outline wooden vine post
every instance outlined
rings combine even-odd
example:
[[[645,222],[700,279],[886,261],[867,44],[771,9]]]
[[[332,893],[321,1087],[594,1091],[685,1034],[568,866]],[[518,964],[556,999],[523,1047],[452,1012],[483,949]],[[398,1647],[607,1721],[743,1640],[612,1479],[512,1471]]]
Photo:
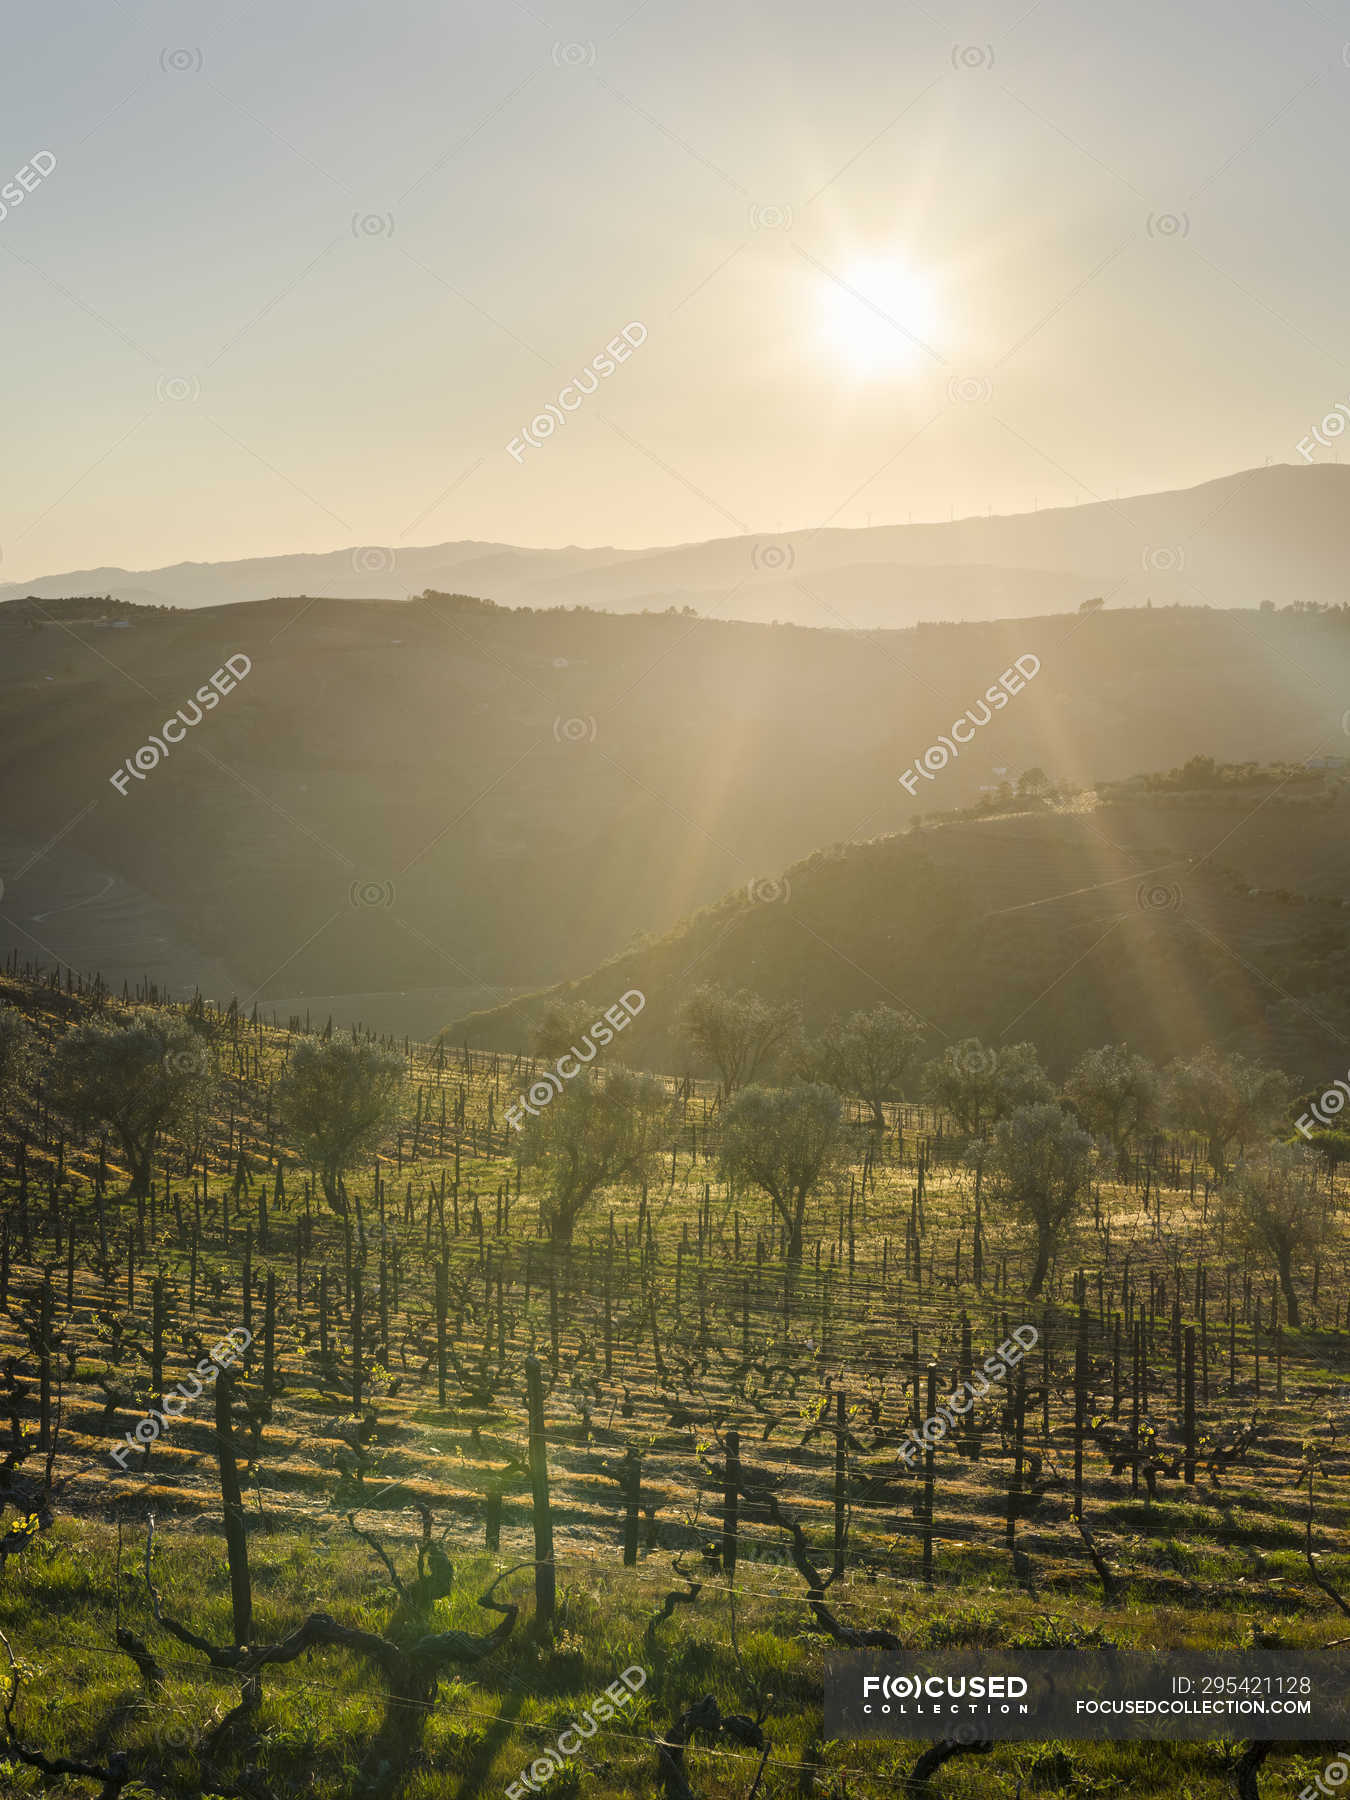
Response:
[[[841,1388],[836,1394],[836,1415],[834,1481],[834,1527],[833,1580],[839,1580],[844,1576],[847,1526],[847,1465],[846,1442],[847,1422],[845,1393]]]
[[[637,1561],[639,1519],[641,1496],[641,1455],[637,1448],[630,1446],[626,1453],[623,1480],[624,1509],[623,1562],[625,1567],[635,1566]]]
[[[740,1484],[741,1478],[739,1432],[734,1427],[726,1433],[725,1472],[722,1542],[722,1567],[728,1583],[732,1582],[736,1568]]]
[[[929,1439],[924,1460],[923,1526],[923,1581],[931,1585],[933,1572],[933,1545],[935,1440]],[[933,1419],[937,1410],[937,1367],[931,1361],[927,1368],[927,1396],[928,1417]]]
[[[537,1357],[531,1356],[526,1359],[528,1421],[528,1460],[532,1494],[535,1554],[536,1623],[540,1626],[551,1626],[556,1604],[556,1582],[541,1369]]]
[[[253,1626],[251,1585],[244,1506],[234,1448],[231,1404],[234,1384],[234,1373],[228,1368],[222,1370],[215,1383],[214,1396],[217,1454],[231,1592],[234,1642],[237,1649],[251,1643]]]
[[[447,1354],[448,1269],[446,1263],[442,1262],[436,1265],[435,1291],[438,1397],[438,1404],[443,1410],[447,1400],[446,1384]]]

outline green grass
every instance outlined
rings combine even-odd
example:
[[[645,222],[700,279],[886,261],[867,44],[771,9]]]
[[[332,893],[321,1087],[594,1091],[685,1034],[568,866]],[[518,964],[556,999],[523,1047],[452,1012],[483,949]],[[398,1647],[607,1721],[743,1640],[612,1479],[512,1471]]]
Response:
[[[269,1210],[269,1250],[253,1249],[254,1280],[276,1271],[280,1392],[247,1465],[246,1495],[257,1638],[281,1638],[314,1609],[382,1631],[395,1598],[383,1565],[346,1521],[378,1535],[405,1580],[415,1572],[416,1500],[428,1503],[457,1570],[453,1596],[437,1606],[434,1628],[482,1632],[494,1620],[475,1601],[494,1573],[532,1555],[521,1371],[531,1348],[543,1361],[561,1604],[550,1636],[532,1631],[529,1571],[511,1578],[522,1621],[505,1649],[444,1681],[404,1800],[496,1797],[626,1665],[650,1669],[642,1699],[545,1787],[547,1796],[655,1792],[654,1736],[706,1693],[728,1711],[765,1711],[769,1751],[759,1796],[890,1794],[920,1746],[820,1741],[824,1638],[774,1527],[745,1507],[734,1598],[704,1548],[719,1530],[718,1433],[736,1422],[746,1462],[766,1472],[827,1568],[834,1525],[827,1386],[843,1388],[862,1452],[852,1456],[847,1574],[828,1602],[846,1624],[887,1626],[914,1647],[1094,1645],[1238,1650],[1262,1641],[1310,1649],[1342,1635],[1343,1619],[1311,1581],[1303,1555],[1303,1444],[1318,1446],[1315,1540],[1324,1574],[1350,1588],[1350,1494],[1341,1403],[1350,1357],[1341,1331],[1350,1277],[1339,1249],[1322,1259],[1318,1320],[1285,1338],[1284,1400],[1276,1400],[1266,1331],[1257,1398],[1245,1274],[1268,1310],[1268,1276],[1222,1250],[1183,1153],[1181,1186],[1164,1188],[1161,1233],[1133,1190],[1108,1182],[1058,1264],[1047,1299],[1028,1310],[1018,1287],[1026,1247],[991,1219],[983,1288],[970,1279],[970,1177],[935,1159],[924,1206],[922,1287],[902,1267],[918,1146],[935,1122],[918,1108],[907,1113],[905,1161],[889,1146],[865,1196],[859,1193],[863,1136],[855,1138],[853,1259],[840,1249],[850,1173],[813,1205],[813,1240],[784,1317],[784,1274],[759,1197],[728,1193],[706,1153],[710,1095],[698,1089],[689,1103],[700,1155],[685,1132],[649,1179],[655,1267],[639,1265],[636,1188],[610,1193],[583,1224],[568,1273],[559,1272],[557,1359],[535,1188],[504,1153],[460,1155],[461,1231],[445,1243],[454,1278],[451,1340],[471,1382],[453,1372],[443,1406],[427,1356],[437,1229],[426,1253],[426,1196],[454,1166],[453,1134],[410,1153],[411,1096],[403,1161],[384,1162],[386,1225],[404,1252],[388,1352],[366,1398],[374,1428],[356,1449],[346,1364],[337,1384],[319,1378],[312,1282],[325,1262],[340,1311],[333,1338],[345,1358],[350,1342],[342,1226],[315,1204],[303,1305],[294,1280],[306,1172],[286,1164],[287,1206]],[[152,1269],[160,1267],[184,1322],[188,1252],[161,1192],[129,1309],[124,1268],[106,1285],[96,1266],[95,1153],[68,1151],[58,1211],[79,1233],[73,1307],[47,1213],[48,1145],[30,1145],[31,1264],[14,1243],[9,1313],[0,1313],[0,1356],[24,1354],[20,1307],[52,1264],[59,1326],[76,1354],[63,1386],[56,1521],[3,1570],[0,1623],[23,1670],[16,1722],[23,1743],[97,1761],[116,1748],[175,1800],[196,1800],[197,1744],[238,1700],[238,1686],[163,1631],[150,1614],[141,1567],[147,1511],[156,1512],[155,1572],[166,1610],[217,1643],[231,1632],[208,1397],[157,1443],[149,1469],[114,1478],[106,1454],[152,1398],[144,1360],[129,1348],[116,1372],[136,1396],[105,1429],[95,1377],[110,1369],[110,1318],[146,1344]],[[1191,1321],[1196,1259],[1209,1266],[1210,1427],[1260,1416],[1267,1432],[1217,1486],[1163,1478],[1152,1503],[1087,1442],[1084,1512],[1126,1598],[1109,1609],[1071,1519],[1073,1270],[1104,1275],[1109,1329],[1093,1328],[1093,1355],[1105,1355],[1126,1252],[1136,1299],[1147,1302],[1149,1275],[1169,1283],[1150,1359],[1151,1411],[1169,1442],[1176,1420],[1169,1303],[1179,1272],[1184,1318]],[[976,1462],[947,1440],[936,1456],[933,1585],[922,1584],[917,1479],[895,1468],[895,1447],[912,1393],[911,1336],[950,1373],[966,1312],[978,1360],[1024,1317],[1055,1332],[1049,1435],[1033,1400],[1026,1434],[1048,1484],[1017,1526],[1030,1574],[1015,1571],[1003,1534],[1009,1451],[992,1420]],[[279,1800],[350,1800],[354,1772],[381,1723],[379,1683],[347,1652],[326,1649],[266,1676],[257,1743],[221,1764],[222,1787],[255,1768]],[[1007,1746],[945,1765],[936,1788],[957,1797],[1045,1793],[1228,1796],[1232,1756],[1222,1745],[1113,1745]],[[245,1205],[228,1198],[234,1164],[217,1143],[204,1202],[196,1328],[210,1344],[241,1317],[242,1218],[257,1224],[259,1188],[271,1191],[264,1086],[280,1065],[284,1033],[240,1031],[238,1119],[255,1169]],[[520,1084],[509,1064],[437,1067],[418,1051],[416,1081],[464,1095],[471,1126]],[[759,1758],[724,1738],[688,1754],[695,1789],[745,1800]],[[622,1567],[619,1469],[630,1446],[643,1452],[643,1506],[637,1567]],[[111,1638],[118,1621],[149,1643],[169,1677],[152,1697]],[[469,1215],[478,1193],[492,1267],[505,1279],[504,1361]],[[0,1794],[91,1795],[91,1782],[10,1769]],[[1263,1777],[1269,1792],[1295,1791],[1315,1760],[1281,1751]],[[505,1480],[501,1553],[484,1550],[484,1495]],[[645,1638],[665,1594],[693,1581],[699,1596]],[[1238,1309],[1238,1380],[1229,1390],[1225,1283]],[[122,1246],[138,1208],[108,1194],[109,1234]],[[353,1176],[373,1247],[380,1213],[368,1171]],[[166,1382],[195,1360],[174,1330],[166,1350]],[[602,1283],[614,1291],[611,1373],[605,1376]],[[700,1257],[696,1222],[708,1183],[714,1234]],[[510,1231],[495,1237],[495,1192],[511,1187]],[[741,1358],[744,1281],[751,1283],[750,1358]],[[370,1329],[378,1283],[374,1248],[364,1278]],[[30,1362],[21,1413],[29,1432],[36,1417]],[[1110,1412],[1110,1376],[1103,1370],[1091,1410]],[[16,1220],[16,1183],[4,1174],[0,1202]],[[662,1353],[659,1373],[649,1320],[654,1302]]]

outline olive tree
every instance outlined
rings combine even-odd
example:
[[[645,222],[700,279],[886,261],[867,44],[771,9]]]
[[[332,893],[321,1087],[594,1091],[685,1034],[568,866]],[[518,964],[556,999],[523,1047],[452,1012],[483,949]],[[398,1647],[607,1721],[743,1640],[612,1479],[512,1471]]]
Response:
[[[548,1063],[556,1060],[585,1038],[595,1017],[595,1009],[581,999],[557,998],[549,1001],[533,1024],[530,1035],[530,1047],[533,1055]]]
[[[1039,1297],[1052,1256],[1079,1212],[1091,1175],[1092,1139],[1055,1103],[1040,1102],[1019,1107],[996,1124],[983,1162],[992,1203],[1034,1234],[1034,1264],[1027,1291],[1028,1299]]]
[[[1256,1253],[1274,1265],[1285,1301],[1288,1323],[1296,1329],[1300,1323],[1300,1301],[1294,1278],[1295,1264],[1320,1247],[1326,1231],[1326,1209],[1319,1195],[1319,1153],[1308,1145],[1273,1142],[1239,1158],[1223,1188],[1225,1208],[1238,1236]]]
[[[858,1011],[828,1027],[810,1053],[810,1061],[829,1085],[860,1097],[871,1108],[873,1129],[885,1130],[884,1101],[900,1098],[902,1087],[914,1069],[923,1047],[925,1026],[913,1015],[882,1004],[868,1011]]]
[[[1232,1151],[1242,1152],[1270,1133],[1282,1119],[1288,1102],[1289,1082],[1280,1070],[1236,1054],[1225,1055],[1208,1045],[1198,1056],[1174,1061],[1167,1070],[1167,1103],[1173,1122],[1205,1139],[1207,1160],[1216,1176],[1223,1176]]]
[[[603,1077],[591,1073],[574,1081],[523,1127],[521,1163],[542,1168],[547,1185],[541,1212],[554,1248],[570,1243],[578,1218],[602,1189],[642,1176],[656,1153],[668,1143],[672,1127],[672,1104],[662,1084],[654,1078],[618,1069]]]
[[[324,1039],[309,1036],[296,1044],[278,1085],[277,1098],[282,1127],[292,1143],[318,1173],[325,1200],[339,1216],[347,1211],[340,1178],[359,1162],[377,1152],[396,1116],[405,1073],[402,1057],[373,1044],[344,1037]]]
[[[1333,1171],[1350,1161],[1350,1132],[1332,1129],[1321,1129],[1305,1134],[1308,1142],[1322,1158],[1327,1168]]]
[[[791,1042],[799,1029],[799,1008],[791,1004],[774,1006],[747,988],[731,992],[714,983],[697,988],[680,1012],[678,1028],[695,1054],[717,1068],[725,1097],[730,1098]]]
[[[839,1137],[843,1109],[837,1092],[824,1084],[801,1081],[780,1089],[754,1085],[744,1090],[731,1105],[724,1118],[721,1157],[723,1173],[736,1181],[748,1181],[766,1193],[788,1230],[788,1262],[801,1262],[806,1205],[833,1156]]]
[[[24,1092],[34,1067],[34,1039],[32,1029],[24,1015],[14,1007],[0,1004],[0,1118],[5,1117]]]
[[[127,1194],[135,1199],[149,1195],[154,1157],[161,1135],[187,1127],[208,1106],[213,1086],[213,1066],[209,1042],[180,1015],[157,1009],[144,1009],[123,1022],[92,1020],[73,1027],[57,1043],[48,1074],[48,1095],[53,1106],[79,1131],[110,1129],[122,1147],[131,1174]]]
[[[1035,1045],[1025,1041],[999,1049],[982,1044],[978,1038],[969,1038],[948,1046],[941,1056],[928,1064],[924,1072],[926,1093],[967,1133],[977,1133],[1010,1114],[1015,1108],[1051,1100],[1055,1090],[1040,1065]]]
[[[1158,1120],[1163,1087],[1155,1065],[1123,1043],[1090,1049],[1079,1060],[1065,1083],[1065,1092],[1088,1130],[1109,1143],[1118,1162],[1134,1140],[1151,1130]]]

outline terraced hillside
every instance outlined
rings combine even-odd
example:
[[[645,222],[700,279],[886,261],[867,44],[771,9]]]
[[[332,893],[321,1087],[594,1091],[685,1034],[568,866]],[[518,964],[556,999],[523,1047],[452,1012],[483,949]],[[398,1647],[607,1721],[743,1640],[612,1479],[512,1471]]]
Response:
[[[1343,828],[1348,794],[1340,770],[1240,765],[1223,770],[1199,760],[1167,775],[1103,784],[1100,790],[1018,798],[921,818],[905,833],[832,848],[739,889],[573,981],[548,990],[548,998],[582,999],[599,1009],[635,987],[648,1001],[629,1039],[633,1055],[655,1068],[692,1066],[678,1020],[698,984],[748,985],[775,1002],[800,1002],[808,1030],[819,1031],[831,1016],[878,1004],[908,1007],[928,1024],[932,1049],[973,1034],[993,1044],[1030,1038],[1059,1075],[1093,1044],[1125,1040],[1161,1062],[1214,1042],[1267,1057],[1319,1087],[1350,1060],[1350,1018],[1344,997],[1350,973],[1350,851]],[[525,1046],[545,997],[530,993],[456,1022],[450,1040],[513,1050]]]

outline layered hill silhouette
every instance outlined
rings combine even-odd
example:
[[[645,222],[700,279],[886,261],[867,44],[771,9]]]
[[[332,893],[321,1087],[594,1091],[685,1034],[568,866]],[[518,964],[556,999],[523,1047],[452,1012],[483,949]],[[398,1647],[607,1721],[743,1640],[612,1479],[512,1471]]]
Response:
[[[917,816],[967,805],[1037,766],[1068,790],[1209,754],[1223,761],[1293,762],[1350,748],[1341,717],[1350,695],[1350,617],[1340,613],[1145,607],[873,633],[569,610],[508,609],[461,596],[390,603],[298,598],[174,613],[76,600],[0,605],[0,750],[9,772],[0,820],[0,949],[190,992],[198,983],[298,1012],[346,994],[371,998],[335,1008],[389,1028],[427,1034],[493,1000],[587,974],[646,933],[659,935],[730,891],[771,891],[785,869],[824,847],[907,832]],[[245,657],[247,675],[140,779],[127,766],[225,661]],[[1313,875],[1280,873],[1274,850],[1250,885],[1306,889]],[[1001,903],[975,862],[962,903],[980,912]],[[1016,663],[1032,674],[994,710],[983,697]],[[1340,842],[1345,826],[1332,814],[1322,836]],[[1218,859],[1243,868],[1241,841]]]
[[[578,548],[542,549],[473,541],[423,547],[373,546],[218,563],[184,563],[145,572],[103,566],[0,586],[0,599],[98,594],[139,603],[201,608],[300,593],[338,598],[397,599],[429,589],[486,595],[504,606],[583,606],[617,612],[687,606],[717,617],[861,628],[908,626],[919,621],[1007,618],[1071,610],[1094,596],[1122,606],[1179,602],[1247,608],[1295,597],[1322,604],[1340,601],[1350,552],[1350,468],[1282,465],[1237,473],[1190,488],[1011,516],[970,517],[946,523],[807,530],[646,549]]]

